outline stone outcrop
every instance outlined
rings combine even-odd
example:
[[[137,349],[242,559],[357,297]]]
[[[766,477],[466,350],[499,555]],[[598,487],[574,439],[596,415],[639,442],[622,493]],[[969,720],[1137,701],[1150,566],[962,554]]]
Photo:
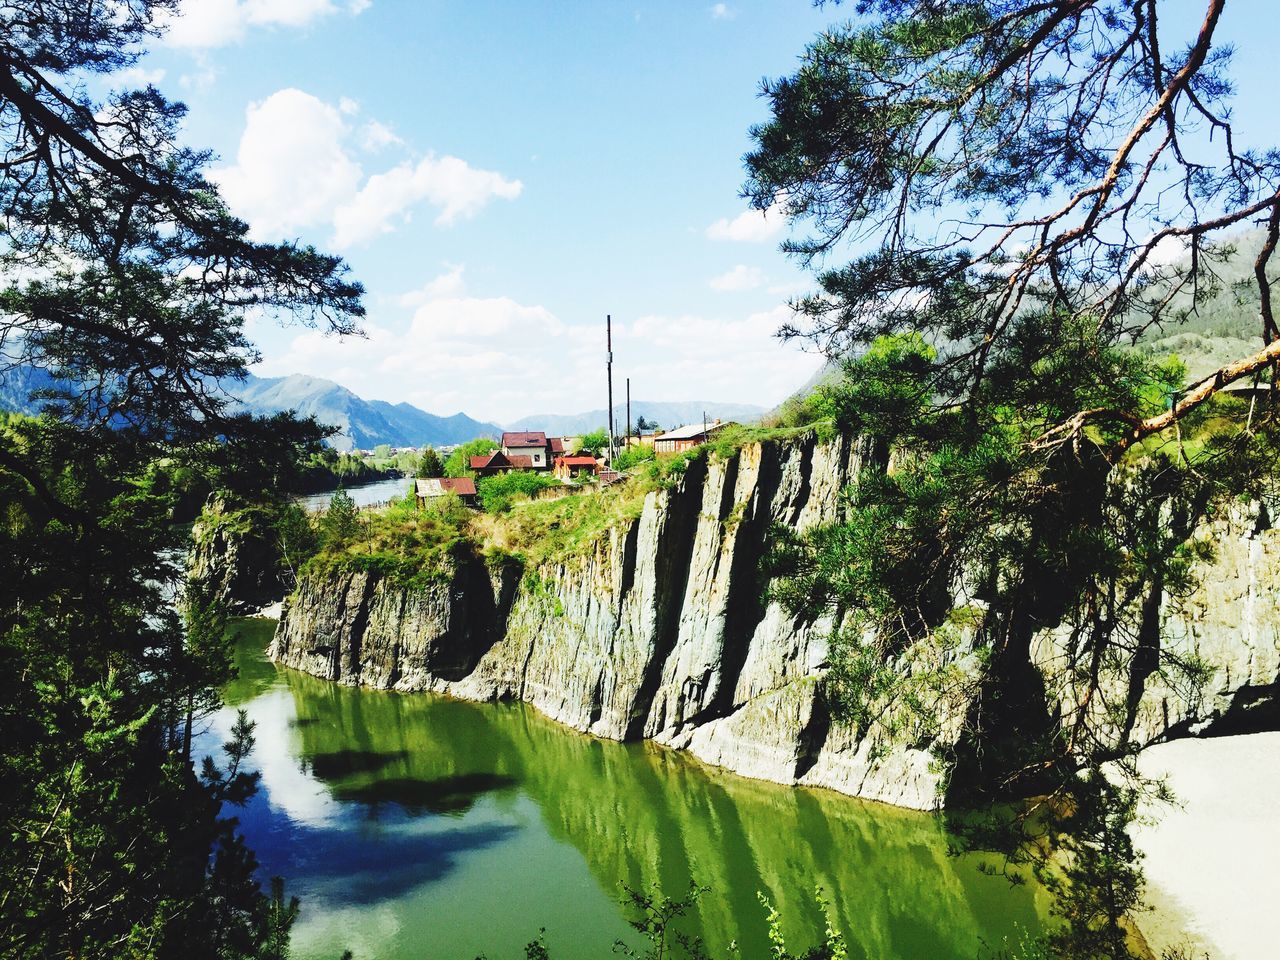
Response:
[[[609,532],[587,552],[530,568],[460,560],[449,579],[413,588],[366,573],[342,572],[305,577],[287,603],[270,651],[276,661],[330,681],[404,691],[436,691],[471,700],[518,699],[579,730],[615,740],[649,738],[754,778],[827,787],[920,810],[939,807],[941,774],[929,747],[953,740],[968,702],[961,696],[933,704],[936,721],[926,736],[891,735],[879,724],[859,733],[831,719],[820,691],[831,624],[819,615],[794,615],[769,598],[759,568],[770,529],[775,523],[800,530],[838,518],[842,492],[859,471],[864,450],[850,437],[821,442],[812,436],[748,446],[729,458],[694,461],[676,487],[649,493],[638,518]],[[1198,652],[1217,672],[1204,693],[1166,688],[1154,676],[1141,703],[1138,723],[1148,739],[1201,729],[1207,723],[1273,704],[1280,664],[1280,536],[1242,518],[1214,530],[1219,552],[1198,594],[1162,603],[1170,642]],[[1037,661],[1050,682],[1059,658],[1052,634],[1037,645]],[[967,652],[962,644],[948,654],[963,663]]]
[[[286,588],[281,578],[279,550],[270,537],[271,526],[266,512],[260,507],[231,508],[221,499],[211,499],[193,526],[191,551],[188,560],[188,575],[192,582],[204,585],[211,596],[225,603],[232,612],[238,614],[252,613],[279,600]]]

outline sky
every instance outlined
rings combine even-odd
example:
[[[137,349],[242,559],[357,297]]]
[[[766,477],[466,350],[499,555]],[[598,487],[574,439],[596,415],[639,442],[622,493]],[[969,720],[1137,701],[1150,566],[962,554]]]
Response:
[[[336,380],[362,396],[505,422],[530,414],[598,409],[605,405],[605,315],[613,316],[615,397],[629,376],[634,399],[732,401],[774,406],[814,373],[822,358],[773,336],[790,314],[785,301],[808,287],[805,275],[777,249],[786,224],[748,208],[740,194],[750,126],[767,118],[759,81],[791,72],[807,41],[842,11],[816,10],[804,0],[749,3],[526,2],[486,0],[188,0],[166,34],[118,84],[152,83],[189,106],[185,139],[218,154],[211,171],[231,206],[262,240],[296,239],[344,256],[367,291],[367,339],[339,339],[275,319],[253,318],[247,329],[264,356],[253,372],[264,377],[304,373]]]
[[[807,42],[850,9],[800,0],[740,0],[734,3],[474,0],[187,0],[161,40],[116,83],[150,82],[188,104],[187,141],[218,154],[211,171],[232,207],[263,240],[295,239],[343,255],[367,290],[367,339],[337,339],[277,318],[251,318],[247,329],[264,356],[253,372],[264,377],[301,373],[330,378],[364,396],[503,422],[538,413],[571,413],[605,406],[604,316],[614,317],[615,397],[630,376],[635,399],[778,403],[816,372],[822,358],[773,335],[790,314],[786,300],[810,288],[809,278],[777,249],[787,227],[780,218],[749,210],[740,194],[750,126],[767,118],[759,81],[791,73]],[[1275,31],[1268,0],[1235,0],[1219,32],[1235,45],[1240,129],[1274,131],[1272,65]],[[1188,40],[1203,12],[1204,0],[1166,0],[1164,23]]]

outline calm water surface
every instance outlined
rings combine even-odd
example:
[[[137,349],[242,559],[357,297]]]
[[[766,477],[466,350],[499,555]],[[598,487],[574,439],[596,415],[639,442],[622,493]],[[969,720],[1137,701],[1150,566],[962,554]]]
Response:
[[[821,885],[855,957],[900,960],[988,957],[1004,940],[1038,928],[1041,905],[1035,892],[980,873],[977,859],[948,857],[946,835],[935,817],[861,802],[828,792],[764,784],[707,768],[682,755],[649,745],[600,741],[564,728],[519,705],[474,704],[426,694],[402,695],[346,688],[272,665],[263,654],[275,623],[254,620],[238,622],[240,678],[226,690],[227,707],[215,719],[205,745],[221,742],[239,706],[257,723],[255,761],[262,772],[262,789],[241,814],[242,828],[263,866],[263,876],[282,875],[304,904],[294,937],[294,958],[334,960],[347,948],[358,958],[522,958],[524,944],[543,929],[555,960],[612,957],[615,939],[632,939],[620,901],[622,885],[680,893],[693,878],[711,888],[684,928],[703,937],[714,958],[725,957],[736,940],[744,959],[768,956],[761,892],[781,911],[791,951],[814,943],[823,929],[812,891]]]
[[[413,481],[409,478],[393,478],[393,479],[344,488],[358,507],[382,503],[403,497]],[[324,491],[324,492],[296,497],[295,501],[309,512],[326,509],[335,490]]]

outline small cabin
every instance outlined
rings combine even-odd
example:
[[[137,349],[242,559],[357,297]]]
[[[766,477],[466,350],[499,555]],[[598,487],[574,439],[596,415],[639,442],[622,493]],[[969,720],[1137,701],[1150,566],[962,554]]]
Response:
[[[415,483],[415,490],[417,506],[422,508],[432,501],[450,494],[457,495],[467,506],[477,506],[478,496],[474,480],[470,478],[418,478]]]
[[[553,470],[554,476],[562,481],[569,482],[582,473],[588,472],[595,476],[600,470],[599,462],[594,457],[587,455],[574,455],[572,456],[559,456],[554,459]]]
[[[678,453],[692,449],[710,441],[715,434],[732,424],[716,420],[710,423],[699,423],[683,426],[654,437],[653,442],[655,453],[662,454]]]

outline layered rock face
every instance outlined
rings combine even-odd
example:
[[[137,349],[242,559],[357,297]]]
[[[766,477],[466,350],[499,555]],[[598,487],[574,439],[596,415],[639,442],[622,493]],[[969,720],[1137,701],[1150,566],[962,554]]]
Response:
[[[279,573],[279,549],[269,540],[269,526],[262,520],[258,507],[232,511],[222,500],[213,500],[193,525],[193,542],[188,562],[188,576],[194,582],[203,584],[213,597],[224,602],[234,614],[250,613],[278,601],[285,589]]]
[[[287,604],[271,648],[274,660],[339,683],[408,691],[437,691],[472,700],[518,699],[579,730],[614,739],[648,738],[749,776],[781,782],[826,786],[853,795],[926,810],[941,805],[940,772],[928,748],[955,737],[968,704],[962,692],[932,705],[938,720],[925,739],[886,733],[889,724],[858,732],[831,720],[820,692],[831,623],[816,615],[794,615],[768,599],[759,566],[773,524],[801,530],[838,518],[841,492],[861,469],[862,448],[849,437],[823,442],[811,437],[747,446],[727,460],[694,461],[676,488],[650,493],[637,520],[613,530],[587,553],[529,569],[489,568],[479,560],[459,564],[448,581],[414,589],[361,572],[306,577]],[[1209,685],[1218,696],[1163,688],[1155,677],[1139,711],[1145,736],[1156,737],[1241,708],[1237,700],[1274,691],[1280,666],[1280,537],[1245,525],[1220,529],[1220,552],[1199,595],[1166,603],[1170,637],[1222,665]],[[1049,681],[1060,660],[1050,635],[1036,653]],[[963,645],[947,655],[965,660]]]

